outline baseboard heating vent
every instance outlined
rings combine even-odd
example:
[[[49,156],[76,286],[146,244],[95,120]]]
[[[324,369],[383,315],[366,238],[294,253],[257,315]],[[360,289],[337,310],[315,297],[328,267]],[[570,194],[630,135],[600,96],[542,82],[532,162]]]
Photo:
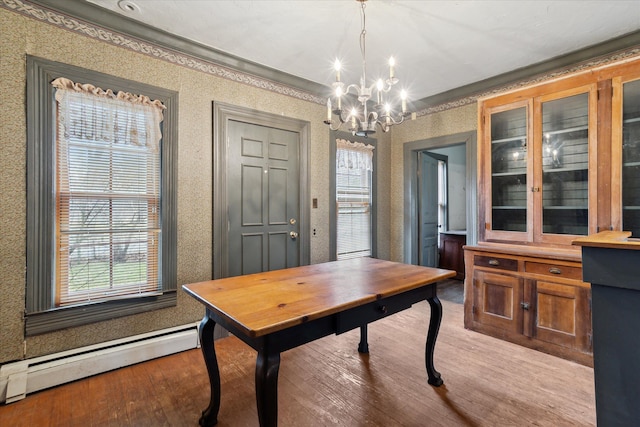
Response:
[[[198,347],[198,324],[194,323],[98,344],[26,360],[10,363],[0,366],[0,402],[10,403],[23,399],[27,394],[119,368]]]

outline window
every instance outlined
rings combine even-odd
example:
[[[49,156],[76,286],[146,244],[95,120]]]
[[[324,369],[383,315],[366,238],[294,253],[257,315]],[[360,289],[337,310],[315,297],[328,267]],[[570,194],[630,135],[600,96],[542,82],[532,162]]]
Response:
[[[55,178],[54,266],[55,306],[59,307],[107,300],[120,297],[161,292],[158,249],[162,236],[159,218],[160,186],[160,154],[159,145],[163,105],[135,95],[119,93],[117,97],[112,92],[74,83],[67,79],[59,78],[52,83],[55,88],[57,128],[55,139]]]
[[[373,146],[358,142],[351,142],[344,139],[336,139],[336,148],[336,256],[338,260],[372,255],[372,202]]]
[[[170,306],[176,304],[175,209],[175,128],[172,124],[176,118],[177,97],[175,93],[48,61],[29,57],[28,100],[28,248],[26,315],[26,332],[30,335]]]
[[[447,170],[447,160],[438,160],[438,226],[440,231],[448,231],[448,214],[447,210],[448,208],[447,203],[448,193]]]

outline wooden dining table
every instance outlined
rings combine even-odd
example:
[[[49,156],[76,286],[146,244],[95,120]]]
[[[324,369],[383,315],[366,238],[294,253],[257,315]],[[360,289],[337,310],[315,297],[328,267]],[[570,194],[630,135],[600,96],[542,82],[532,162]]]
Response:
[[[442,306],[437,296],[437,282],[456,275],[453,271],[387,261],[367,257],[323,263],[182,285],[183,290],[205,306],[205,314],[199,329],[200,342],[210,382],[210,402],[199,420],[200,426],[212,426],[216,424],[220,405],[220,374],[214,346],[214,328],[218,324],[257,351],[255,382],[258,417],[260,426],[277,426],[277,382],[281,353],[331,334],[340,334],[360,327],[360,340],[357,351],[368,353],[367,324],[411,307],[415,303],[425,300],[430,304],[431,313],[426,340],[425,362],[429,385],[438,386],[444,383],[435,367],[433,361],[435,344],[442,317]]]

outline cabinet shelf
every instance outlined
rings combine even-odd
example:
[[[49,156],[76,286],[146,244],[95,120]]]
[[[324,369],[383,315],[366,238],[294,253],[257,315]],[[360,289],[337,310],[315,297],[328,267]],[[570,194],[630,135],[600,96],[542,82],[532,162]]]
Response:
[[[526,210],[526,206],[509,205],[495,206],[495,204],[492,208],[495,210]]]
[[[589,172],[587,167],[564,167],[562,168],[547,168],[542,171],[545,173],[573,173],[578,172],[585,173]]]
[[[550,206],[543,206],[543,209],[546,210],[588,210],[588,207],[584,206],[569,206],[554,205]]]
[[[526,144],[526,136],[524,135],[522,136],[518,136],[505,138],[493,140],[491,142],[492,144],[496,144],[512,142],[522,142]]]
[[[515,171],[511,172],[502,172],[492,173],[492,177],[509,177],[522,176],[526,176],[526,171]]]
[[[569,133],[576,132],[588,131],[588,127],[589,126],[585,125],[584,126],[580,126],[562,129],[546,131],[544,133],[546,136],[547,134],[550,136],[561,135]]]

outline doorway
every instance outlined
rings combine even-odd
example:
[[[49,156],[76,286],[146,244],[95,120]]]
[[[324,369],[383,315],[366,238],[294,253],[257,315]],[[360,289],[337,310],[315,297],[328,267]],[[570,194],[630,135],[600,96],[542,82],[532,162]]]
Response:
[[[310,207],[308,190],[309,122],[289,118],[226,104],[214,102],[213,107],[213,273],[213,279],[268,270],[310,264],[310,246],[309,225]]]
[[[419,266],[438,267],[438,239],[440,230],[446,229],[446,211],[447,181],[446,176],[447,156],[424,150],[418,153],[418,214],[419,220],[418,230]]]
[[[448,175],[451,179],[454,168],[459,176],[453,183],[458,182],[466,191],[452,190],[452,181],[449,178],[448,219],[448,228],[458,228],[467,230],[467,244],[472,245],[477,242],[477,196],[476,192],[477,172],[477,160],[476,131],[455,134],[405,143],[403,147],[403,154],[404,168],[403,173],[404,191],[403,254],[404,262],[412,264],[420,264],[420,226],[421,216],[420,212],[419,179],[418,171],[419,167],[419,158],[418,153],[425,151],[448,156]],[[461,165],[454,167],[451,155],[445,152],[455,145],[460,146],[464,161]],[[461,197],[465,201],[463,206],[454,207],[454,197]]]

